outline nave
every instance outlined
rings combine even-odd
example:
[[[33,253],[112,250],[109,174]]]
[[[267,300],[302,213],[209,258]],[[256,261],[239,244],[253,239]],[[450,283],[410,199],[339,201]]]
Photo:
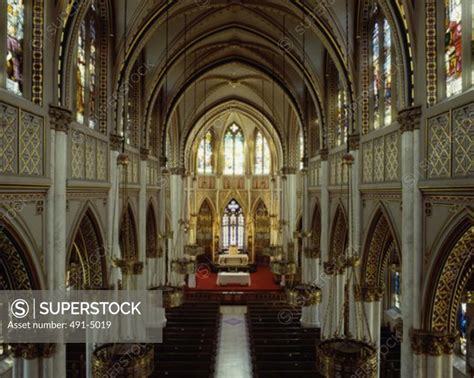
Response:
[[[0,141],[0,378],[195,376],[278,376],[464,378],[474,377],[474,137],[473,2],[463,0],[0,0]],[[40,292],[55,293],[54,301],[79,294],[88,308],[92,295],[125,304],[145,297],[155,304],[146,324],[130,316],[119,330],[112,327],[104,340],[95,331],[25,332],[19,338],[12,324],[26,324],[28,318],[21,318],[29,302],[16,291],[26,291],[28,299]],[[163,343],[147,336],[162,331]]]

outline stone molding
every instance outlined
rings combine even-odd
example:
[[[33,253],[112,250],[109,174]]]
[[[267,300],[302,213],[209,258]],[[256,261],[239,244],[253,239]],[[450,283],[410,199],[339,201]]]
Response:
[[[124,137],[118,134],[112,133],[110,135],[110,146],[111,150],[118,151],[121,149],[123,143]]]
[[[431,332],[415,329],[410,329],[410,339],[413,352],[418,355],[440,356],[444,354],[453,354],[458,336],[457,334],[449,333],[439,333]]]
[[[57,131],[61,131],[67,133],[69,131],[72,120],[72,113],[69,109],[59,106],[50,104],[49,107],[49,112],[50,122],[51,128]]]
[[[402,133],[408,131],[412,131],[416,129],[419,129],[420,125],[420,121],[422,112],[421,110],[421,106],[414,106],[416,107],[411,107],[401,110],[398,114],[397,120],[399,124],[401,134]]]

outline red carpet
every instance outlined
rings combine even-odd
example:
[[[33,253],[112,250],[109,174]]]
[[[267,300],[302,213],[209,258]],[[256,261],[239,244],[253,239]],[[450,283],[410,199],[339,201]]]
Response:
[[[220,286],[216,285],[217,273],[199,271],[196,275],[196,289],[188,289],[191,291],[197,290],[216,291],[271,291],[280,290],[281,286],[276,285],[274,282],[274,274],[271,272],[269,267],[263,267],[259,266],[256,273],[251,273],[251,286],[229,285]]]

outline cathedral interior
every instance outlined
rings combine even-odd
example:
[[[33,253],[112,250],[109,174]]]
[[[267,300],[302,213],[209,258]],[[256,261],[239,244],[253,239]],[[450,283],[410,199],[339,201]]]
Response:
[[[457,378],[474,376],[474,63],[473,2],[466,0],[0,0],[0,57],[0,102],[0,292],[51,290],[147,291],[161,293],[165,317],[162,343],[40,342],[10,342],[3,321],[0,337],[0,378],[161,377],[378,377]]]

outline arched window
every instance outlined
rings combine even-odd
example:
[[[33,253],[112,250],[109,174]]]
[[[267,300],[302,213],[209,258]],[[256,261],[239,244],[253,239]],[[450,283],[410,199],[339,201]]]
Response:
[[[387,286],[389,289],[390,297],[389,299],[391,308],[394,308],[399,311],[401,310],[401,277],[400,260],[397,249],[392,242],[391,247],[389,254],[389,264],[390,268],[388,273],[389,277],[389,281]]]
[[[226,249],[230,246],[236,245],[240,249],[244,247],[245,222],[242,208],[236,200],[232,199],[225,208],[223,217],[222,222],[222,247]]]
[[[212,144],[213,146],[213,136],[211,131],[208,131],[201,140],[198,147],[197,158],[197,170],[199,174],[213,174],[213,167],[212,163],[213,151]]]
[[[445,63],[446,85],[446,96],[448,97],[462,92],[462,0],[445,0],[445,22],[446,26],[445,30]]]
[[[394,65],[393,48],[391,29],[388,21],[379,10],[376,4],[374,6],[372,16],[372,25],[370,43],[370,64],[371,68],[370,73],[370,79],[371,81],[370,88],[372,115],[372,127],[375,129],[389,125],[392,121],[392,117],[394,110],[393,105],[394,103],[392,83],[394,82]]]
[[[97,52],[98,26],[96,9],[94,3],[92,3],[87,13],[80,26],[77,43],[76,68],[76,120],[93,129],[97,128],[97,78],[96,74],[97,58]]]
[[[337,121],[336,126],[335,141],[335,145],[339,146],[347,142],[347,125],[345,113],[346,99],[346,93],[343,89],[339,79],[339,85],[337,94],[336,113]]]
[[[467,313],[467,305],[465,297],[461,303],[458,314],[458,321],[457,323],[459,335],[459,352],[462,356],[466,356],[467,350],[467,331],[468,321],[466,311]]]
[[[24,38],[25,16],[25,6],[23,0],[7,0],[7,13],[6,58],[6,89],[19,95],[23,95],[24,73]]]
[[[269,147],[266,139],[260,131],[257,131],[255,142],[255,175],[266,175],[270,173],[271,160]]]
[[[224,137],[224,174],[229,175],[239,175],[244,174],[244,137],[241,128],[234,123],[227,130]]]
[[[392,299],[392,307],[396,308],[396,309],[400,310],[401,306],[401,278],[400,271],[397,269],[393,269],[391,273],[391,278],[392,296],[391,301]]]
[[[300,130],[298,140],[298,150],[299,162],[299,166],[300,170],[304,168],[304,164],[303,160],[304,156],[304,137],[303,132],[304,131]]]

